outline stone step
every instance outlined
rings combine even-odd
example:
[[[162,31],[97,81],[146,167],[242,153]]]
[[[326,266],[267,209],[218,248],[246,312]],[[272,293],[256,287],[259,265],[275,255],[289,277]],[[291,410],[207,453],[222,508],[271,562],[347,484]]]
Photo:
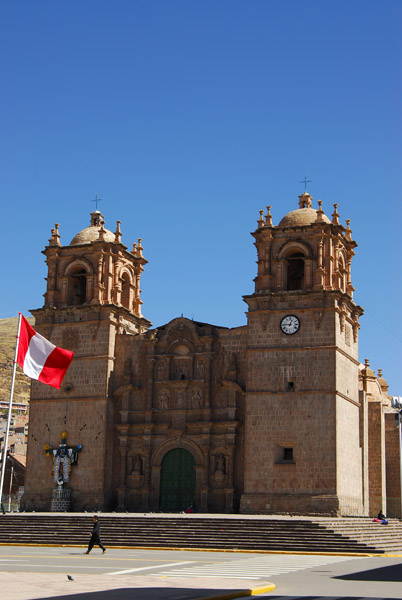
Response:
[[[211,516],[205,517],[193,515],[189,518],[185,516],[124,515],[100,515],[102,526],[102,540],[110,546],[175,547],[200,548],[247,549],[281,551],[349,552],[377,553],[402,551],[402,524],[394,519],[387,527],[376,524],[367,518],[329,520],[288,518],[290,519],[227,517],[223,518]],[[0,515],[0,543],[78,545],[85,545],[92,527],[92,516],[70,514],[49,515],[31,514]]]

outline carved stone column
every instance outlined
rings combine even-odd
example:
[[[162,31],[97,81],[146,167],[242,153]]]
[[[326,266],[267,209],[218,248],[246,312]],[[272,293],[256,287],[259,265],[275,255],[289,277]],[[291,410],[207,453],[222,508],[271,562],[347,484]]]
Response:
[[[305,261],[305,270],[304,287],[305,289],[309,289],[313,286],[312,267],[312,260],[307,258]]]
[[[120,455],[120,484],[117,491],[118,493],[118,505],[117,510],[121,511],[125,510],[125,504],[126,482],[126,472],[127,454],[126,439],[121,439],[120,443],[125,445],[119,447]]]
[[[150,499],[149,501],[151,511],[158,511],[159,509],[160,480],[161,468],[160,466],[153,466],[151,474],[151,481]]]
[[[223,512],[230,514],[234,512],[233,500],[234,494],[234,488],[227,488],[225,491],[225,511]]]

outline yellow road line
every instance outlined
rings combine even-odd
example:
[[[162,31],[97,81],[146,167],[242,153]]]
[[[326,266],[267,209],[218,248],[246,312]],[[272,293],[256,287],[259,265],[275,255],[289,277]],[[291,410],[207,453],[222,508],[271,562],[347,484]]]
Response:
[[[327,556],[373,557],[402,557],[402,554],[369,553],[333,552],[296,551],[272,550],[268,550],[254,549],[256,550],[232,548],[234,549],[204,548],[172,547],[124,546],[108,546],[109,551],[114,549],[131,550],[169,551],[207,552],[237,553],[252,554],[310,555]],[[50,543],[46,544],[20,543],[4,543],[0,542],[0,546],[29,547],[57,547],[64,548],[68,547],[75,548],[87,548],[87,544],[83,545],[71,544],[54,544]]]

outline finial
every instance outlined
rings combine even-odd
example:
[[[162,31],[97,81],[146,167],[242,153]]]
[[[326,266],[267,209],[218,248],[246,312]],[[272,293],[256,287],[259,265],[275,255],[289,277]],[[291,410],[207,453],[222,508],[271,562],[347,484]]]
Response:
[[[267,205],[267,212],[265,220],[265,225],[268,226],[272,226],[272,216],[270,211],[271,207],[271,205]]]
[[[142,240],[142,238],[138,238],[137,255],[138,257],[142,257],[143,256],[142,253],[143,248],[141,244]]]
[[[122,236],[120,228],[121,221],[118,220],[115,234],[115,243],[120,243],[121,241],[121,236]]]
[[[137,252],[137,243],[133,243],[133,247],[132,252],[135,256]]]
[[[50,245],[56,245],[61,246],[60,240],[59,229],[59,225],[57,222],[54,229],[51,229],[51,237],[49,240]]]
[[[378,378],[381,378],[382,376],[382,369],[379,368],[378,371]]]
[[[317,222],[322,222],[323,220],[324,210],[323,212],[322,205],[322,200],[318,200],[318,205],[319,207],[317,211]]]
[[[352,234],[352,230],[350,228],[350,219],[346,219],[347,228],[346,231],[346,237],[349,241],[350,240],[352,239],[351,234]]]
[[[337,211],[338,204],[336,203],[333,204],[334,208],[334,212],[331,216],[333,217],[332,222],[334,224],[339,225],[339,214]]]
[[[98,240],[104,240],[105,231],[104,224],[104,220],[100,220],[100,225],[98,237]]]
[[[366,358],[365,361],[365,367],[368,368],[369,366],[369,359]]]
[[[259,218],[257,223],[259,228],[263,227],[264,223],[263,214],[264,211],[263,210],[259,210],[260,217]]]

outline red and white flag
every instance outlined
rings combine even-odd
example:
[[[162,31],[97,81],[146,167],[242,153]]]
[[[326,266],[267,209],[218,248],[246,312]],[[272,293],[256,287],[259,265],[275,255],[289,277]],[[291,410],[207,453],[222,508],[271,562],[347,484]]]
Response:
[[[21,321],[18,350],[17,361],[25,374],[31,378],[35,379],[59,389],[66,372],[69,367],[74,355],[72,351],[67,350],[57,347],[37,332],[32,327],[22,314],[20,314]]]

